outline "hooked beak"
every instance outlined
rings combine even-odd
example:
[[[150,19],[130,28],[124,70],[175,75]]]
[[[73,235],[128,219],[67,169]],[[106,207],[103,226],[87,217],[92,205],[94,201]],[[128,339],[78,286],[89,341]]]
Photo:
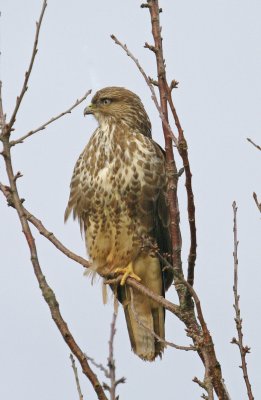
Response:
[[[89,114],[93,114],[93,110],[92,107],[93,107],[92,103],[88,105],[84,110],[84,116],[88,115]]]

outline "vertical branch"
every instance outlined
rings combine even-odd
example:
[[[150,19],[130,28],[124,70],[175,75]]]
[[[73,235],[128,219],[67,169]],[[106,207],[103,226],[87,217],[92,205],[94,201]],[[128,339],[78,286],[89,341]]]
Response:
[[[240,297],[238,293],[238,247],[239,241],[238,243],[237,228],[237,208],[235,200],[232,205],[233,209],[233,223],[234,245],[233,257],[234,259],[234,286],[233,284],[234,300],[235,301],[234,306],[236,317],[235,316],[236,327],[238,335],[237,339],[234,337],[231,342],[232,343],[237,345],[239,349],[242,363],[240,367],[242,368],[244,378],[248,396],[249,400],[254,400],[254,397],[252,393],[252,390],[248,375],[247,365],[246,358],[246,354],[250,353],[250,349],[248,346],[244,346],[243,341],[242,321],[240,308],[239,301]]]
[[[165,62],[163,55],[162,41],[159,14],[161,10],[158,4],[158,0],[148,0],[147,2],[151,17],[152,33],[155,46],[153,47],[146,44],[145,47],[147,47],[155,53],[157,65],[158,77],[158,85],[163,112],[166,119],[168,120],[168,109],[167,105],[169,104],[178,132],[178,150],[184,165],[186,180],[185,184],[187,193],[187,204],[191,243],[188,259],[188,272],[187,276],[189,284],[193,286],[194,280],[194,270],[196,258],[196,252],[197,242],[196,233],[195,212],[194,197],[192,187],[192,177],[188,155],[187,145],[181,125],[172,99],[171,92],[176,83],[169,86],[167,82]],[[176,169],[171,140],[165,129],[164,133],[166,146],[166,159],[172,173],[176,178],[176,186],[173,195],[177,198],[177,180]],[[178,201],[174,199],[172,207],[175,210],[170,209],[170,213],[172,221],[175,221],[176,227],[172,231],[172,235],[174,234],[173,242],[176,242],[181,250],[181,236],[179,231],[179,227],[177,223]],[[172,219],[175,215],[177,219]],[[174,161],[173,168],[172,166],[173,160]],[[169,196],[171,198],[171,192]]]
[[[178,276],[183,276],[181,256],[181,250],[182,242],[180,228],[180,216],[177,192],[178,180],[178,175],[177,168],[173,152],[172,139],[165,125],[162,122],[162,127],[165,140],[166,162],[166,170],[168,181],[168,188],[167,192],[169,208],[170,220],[171,222],[170,227],[172,242],[172,247],[173,267],[176,272],[175,279],[176,288],[180,299],[181,305],[185,305],[184,301],[185,297],[184,285],[181,285]],[[160,103],[163,115],[168,124],[169,121],[168,116],[168,106],[166,90],[166,74],[163,53],[161,33],[159,18],[159,10],[158,1],[148,0],[148,7],[150,12],[152,29],[152,33],[154,40],[154,46],[144,45],[155,53],[158,77],[158,85],[160,97]]]
[[[5,124],[5,118],[3,108],[2,91],[2,81],[0,81],[0,127],[1,133],[2,135]]]
[[[77,367],[76,367],[74,358],[72,354],[70,354],[70,358],[72,363],[72,368],[73,370],[76,383],[77,390],[79,395],[79,400],[83,400],[83,396],[80,385],[78,374]]]
[[[116,332],[116,324],[117,314],[114,310],[113,317],[111,324],[111,330],[109,342],[109,350],[108,363],[110,384],[110,399],[112,400],[116,400],[116,388],[117,384],[116,383],[116,379],[114,353],[114,339]]]

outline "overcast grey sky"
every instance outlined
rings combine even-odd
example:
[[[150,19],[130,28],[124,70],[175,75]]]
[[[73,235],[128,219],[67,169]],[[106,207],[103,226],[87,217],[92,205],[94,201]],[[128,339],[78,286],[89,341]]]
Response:
[[[260,216],[252,198],[253,189],[261,196],[260,179],[260,152],[245,140],[248,136],[260,144],[261,56],[260,46],[261,28],[261,0],[175,1],[161,0],[165,55],[169,78],[180,82],[179,89],[174,92],[174,100],[188,141],[193,177],[199,243],[195,287],[201,299],[204,313],[213,338],[226,383],[233,399],[242,400],[247,398],[243,381],[238,350],[229,343],[235,332],[233,308],[233,269],[232,200],[238,203],[239,255],[241,310],[244,322],[244,340],[252,348],[247,360],[255,398],[261,398],[260,363],[261,354],[260,327],[261,277]],[[150,26],[148,12],[139,8],[141,2],[136,0],[76,1],[49,0],[39,43],[39,50],[27,93],[17,119],[14,137],[18,137],[67,108],[89,89],[97,90],[108,85],[123,86],[137,93],[143,101],[152,122],[154,139],[163,145],[160,122],[148,89],[135,65],[110,38],[111,32],[127,44],[151,77],[155,76],[154,56],[142,46],[145,41],[151,42]],[[1,195],[0,202],[0,245],[1,257],[0,280],[1,350],[0,373],[1,379],[0,398],[33,400],[78,399],[68,350],[51,318],[34,277],[29,255],[15,211],[7,207]],[[85,257],[85,249],[77,223],[70,221],[64,226],[63,216],[69,193],[69,184],[74,163],[96,126],[92,118],[83,118],[84,103],[71,114],[13,149],[15,168],[25,175],[19,181],[20,194],[26,199],[26,207],[33,213],[71,249]],[[82,349],[99,362],[107,362],[109,328],[113,306],[102,304],[100,282],[92,286],[80,267],[61,254],[34,230],[40,261],[48,282],[55,291],[64,317]],[[142,362],[131,352],[123,314],[120,309],[116,340],[117,375],[127,377],[127,383],[119,387],[120,398],[125,400],[142,399],[199,399],[202,391],[191,379],[195,376],[203,379],[203,368],[196,354],[167,349],[162,360],[151,364]],[[41,8],[41,0],[1,0],[1,72],[5,110],[9,117],[19,92],[31,53],[36,22]],[[180,200],[183,241],[183,261],[185,267],[189,243],[184,185],[180,180]],[[188,341],[178,320],[167,314],[167,339],[183,345]],[[97,398],[88,382],[81,374],[82,389],[86,400]],[[0,176],[1,182],[8,183],[1,160]],[[166,297],[176,300],[172,290]]]

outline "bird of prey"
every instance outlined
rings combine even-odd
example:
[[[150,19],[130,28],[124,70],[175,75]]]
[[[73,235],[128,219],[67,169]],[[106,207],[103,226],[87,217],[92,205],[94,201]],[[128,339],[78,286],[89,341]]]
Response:
[[[163,296],[173,280],[173,271],[165,267],[159,254],[171,254],[171,247],[166,189],[165,159],[164,152],[151,138],[151,124],[140,98],[132,92],[122,87],[107,87],[98,91],[92,99],[91,103],[84,111],[84,115],[92,114],[98,122],[98,126],[76,163],[71,181],[69,201],[65,213],[65,221],[72,212],[79,221],[85,237],[87,251],[92,261],[92,268],[103,276],[122,275],[122,279],[115,289],[116,296],[123,306],[132,349],[143,360],[152,361],[164,351],[164,342],[157,340],[154,333],[164,340],[165,334],[164,322],[165,312],[162,306],[125,284],[127,277],[132,277],[157,294]]]

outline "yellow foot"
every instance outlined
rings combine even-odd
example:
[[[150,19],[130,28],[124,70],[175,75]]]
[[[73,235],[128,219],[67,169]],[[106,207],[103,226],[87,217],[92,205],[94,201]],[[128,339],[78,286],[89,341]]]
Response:
[[[116,268],[114,272],[114,273],[118,275],[123,274],[123,276],[121,280],[120,285],[122,285],[123,286],[126,282],[127,278],[130,277],[138,281],[141,281],[141,278],[137,275],[134,273],[132,265],[132,261],[131,263],[129,263],[127,267],[123,268]]]

